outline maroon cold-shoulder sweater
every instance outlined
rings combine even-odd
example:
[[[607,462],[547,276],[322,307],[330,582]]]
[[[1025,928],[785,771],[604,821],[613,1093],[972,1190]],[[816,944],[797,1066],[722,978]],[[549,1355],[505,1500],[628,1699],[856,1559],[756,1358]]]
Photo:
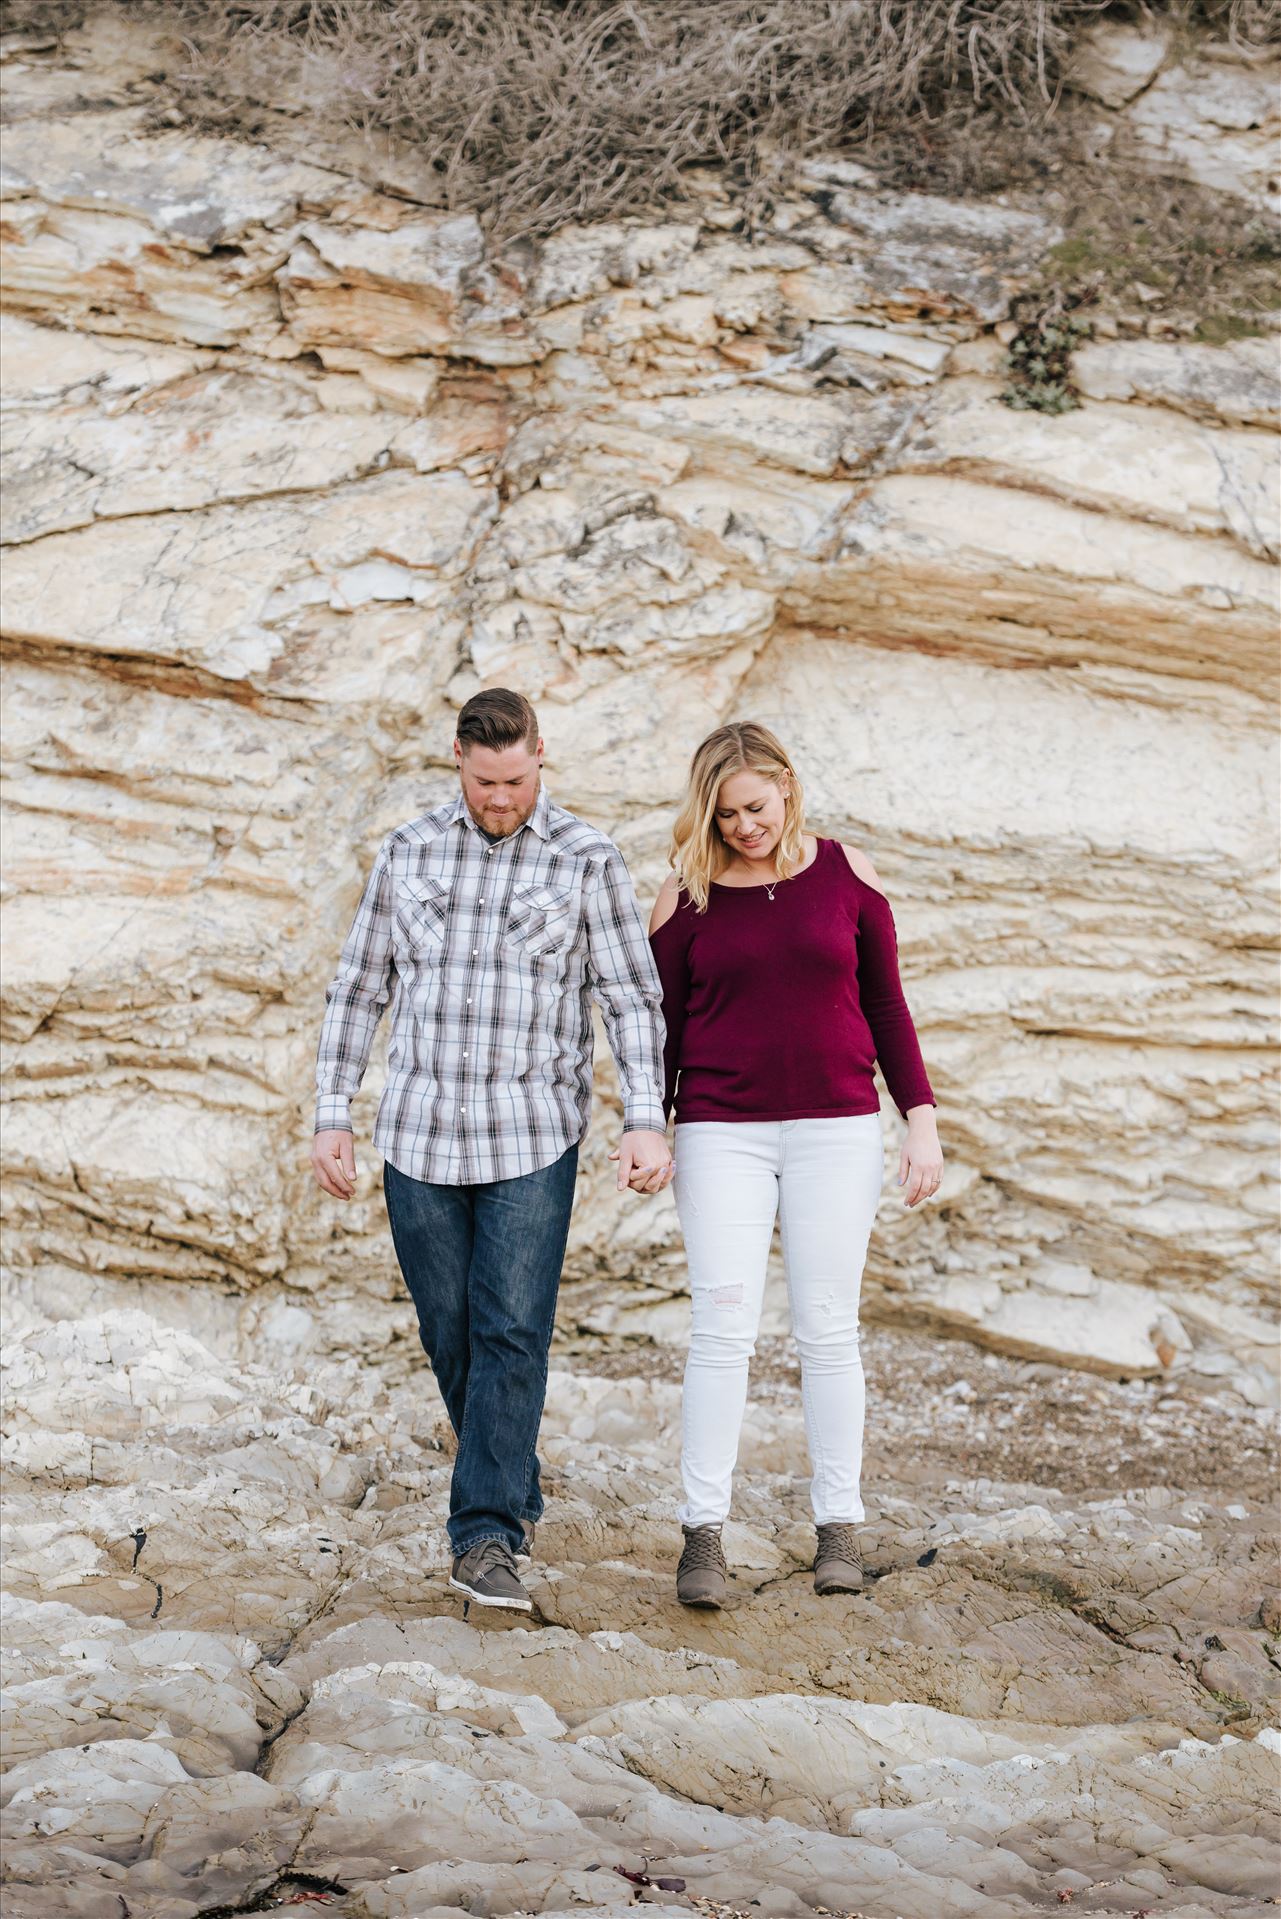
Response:
[[[876,1113],[880,1109],[872,1071],[878,1061],[899,1112],[935,1102],[899,977],[894,919],[887,899],[853,872],[839,842],[820,839],[812,865],[773,888],[712,886],[707,912],[699,914],[683,890],[674,914],[650,936],[664,991],[666,1110],[676,1104],[676,1121],[779,1121]]]

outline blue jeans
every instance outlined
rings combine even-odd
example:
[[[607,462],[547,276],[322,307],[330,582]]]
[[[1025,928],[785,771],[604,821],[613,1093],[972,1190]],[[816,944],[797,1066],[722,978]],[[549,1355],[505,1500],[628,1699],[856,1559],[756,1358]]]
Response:
[[[522,1542],[521,1520],[538,1521],[543,1508],[535,1446],[545,1398],[548,1353],[575,1186],[578,1148],[574,1145],[552,1164],[524,1177],[460,1187],[419,1181],[384,1163],[384,1192],[396,1254],[418,1318],[421,1339],[459,1443],[452,1479],[448,1529],[452,1552],[459,1556],[487,1538],[503,1538],[514,1551]]]

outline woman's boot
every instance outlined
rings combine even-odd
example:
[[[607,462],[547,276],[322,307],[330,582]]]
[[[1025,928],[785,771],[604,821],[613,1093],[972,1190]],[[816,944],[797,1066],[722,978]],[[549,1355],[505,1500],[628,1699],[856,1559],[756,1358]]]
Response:
[[[682,1528],[685,1542],[677,1572],[677,1598],[685,1606],[720,1609],[725,1603],[728,1572],[721,1544],[721,1528],[718,1524]]]
[[[817,1530],[817,1550],[814,1565],[814,1589],[819,1594],[859,1592],[863,1584],[861,1555],[857,1539],[857,1526],[851,1522],[835,1522],[818,1525]]]

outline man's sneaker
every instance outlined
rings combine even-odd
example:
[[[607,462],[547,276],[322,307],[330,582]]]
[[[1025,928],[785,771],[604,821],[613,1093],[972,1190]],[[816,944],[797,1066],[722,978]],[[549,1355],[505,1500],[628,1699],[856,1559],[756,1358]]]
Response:
[[[480,1605],[529,1613],[534,1607],[517,1574],[513,1554],[503,1539],[490,1538],[482,1541],[453,1561],[449,1586],[463,1592]]]
[[[516,1549],[514,1557],[517,1563],[530,1563],[533,1557],[536,1527],[534,1522],[527,1520],[521,1520],[522,1544]]]
[[[677,1598],[685,1606],[720,1609],[725,1603],[728,1571],[721,1544],[721,1528],[718,1524],[682,1528],[685,1541],[677,1572]]]
[[[851,1522],[832,1522],[817,1526],[817,1550],[814,1565],[814,1590],[819,1594],[859,1592],[863,1584],[861,1555],[857,1539],[857,1526]]]

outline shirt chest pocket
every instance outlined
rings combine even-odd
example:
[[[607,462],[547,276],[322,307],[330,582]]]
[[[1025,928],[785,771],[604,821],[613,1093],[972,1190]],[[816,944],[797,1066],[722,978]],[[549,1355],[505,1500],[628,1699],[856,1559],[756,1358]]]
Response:
[[[562,953],[573,937],[572,894],[568,889],[536,883],[516,886],[513,891],[505,916],[503,935],[506,945],[528,958],[546,959]]]
[[[402,882],[398,886],[394,917],[395,942],[416,959],[437,962],[443,954],[451,890],[449,884],[428,875]]]

